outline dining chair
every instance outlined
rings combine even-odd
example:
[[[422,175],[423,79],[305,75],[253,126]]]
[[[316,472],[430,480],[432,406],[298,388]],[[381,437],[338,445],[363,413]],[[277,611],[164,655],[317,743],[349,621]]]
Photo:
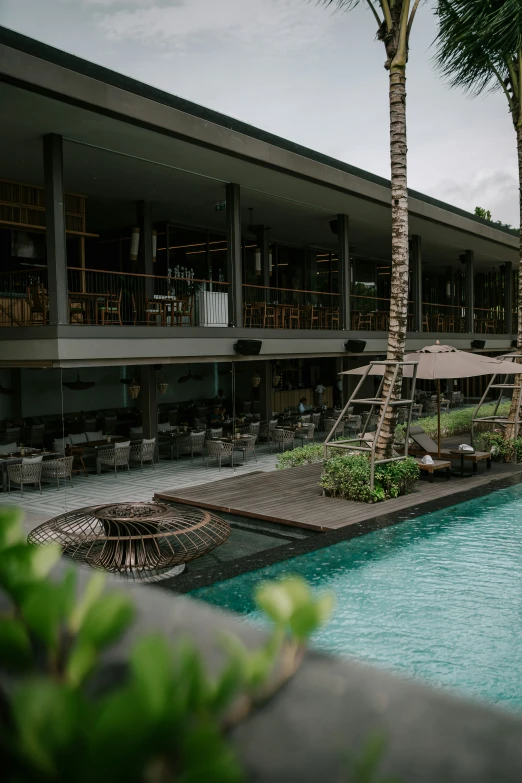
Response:
[[[191,460],[193,463],[194,455],[200,454],[203,458],[204,452],[206,432],[202,431],[203,432],[193,432],[178,441],[178,454],[187,455],[191,455]]]
[[[373,331],[373,313],[359,313],[357,325],[357,330],[368,330]]]
[[[319,317],[318,308],[313,305],[306,305],[301,308],[301,315],[303,328],[308,329],[319,328]]]
[[[209,440],[207,443],[207,452],[206,467],[208,468],[210,458],[216,458],[218,465],[220,471],[221,469],[222,459],[230,457],[232,467],[234,463],[234,446],[233,442],[226,442],[218,440]]]
[[[177,325],[182,326],[185,318],[187,320],[192,327],[193,319],[193,298],[189,295],[184,295],[175,300],[170,303],[171,311],[171,325]]]
[[[306,441],[315,441],[315,428],[314,424],[305,424],[301,429],[295,432],[295,439],[301,441],[303,446]]]
[[[129,462],[130,456],[130,441],[123,441],[125,442],[115,443],[113,448],[105,448],[99,451],[96,462],[98,475],[101,475],[103,465],[114,468],[114,473],[116,477],[118,467],[126,467],[128,472],[130,472]]]
[[[331,433],[334,427],[337,418],[324,418],[324,429],[326,433]],[[334,433],[332,433],[333,437],[337,437],[344,436],[344,423],[342,420],[337,426]]]
[[[144,295],[138,295],[132,292],[133,323],[135,324],[144,322],[148,326],[152,320],[157,326],[158,320],[161,326],[165,323],[165,307],[163,302],[156,300],[150,300]]]
[[[150,463],[154,471],[155,467],[154,461],[156,444],[156,438],[152,438],[150,439],[143,439],[141,443],[135,444],[131,444],[130,451],[130,462],[139,463],[141,471],[143,472],[143,463]]]
[[[257,435],[244,434],[240,438],[233,441],[233,450],[241,452],[243,455],[243,460],[247,465],[248,461],[248,453],[253,453],[255,461],[257,462],[257,458],[255,450],[255,447],[257,439]]]
[[[107,323],[118,323],[122,325],[121,305],[122,301],[122,290],[120,289],[119,294],[106,294],[103,298],[101,302],[98,302],[97,321],[98,322],[101,315],[101,325],[105,325]]]
[[[63,478],[65,482],[68,478],[70,481],[71,487],[73,487],[72,477],[74,456],[70,454],[70,456],[61,457],[43,462],[42,465],[41,477],[43,480],[48,479],[52,480],[56,479],[58,491],[60,488],[60,478]]]
[[[29,286],[27,288],[27,296],[29,305],[30,317],[30,324],[33,325],[36,323],[43,325],[47,324],[48,316],[48,296],[45,288],[42,284]]]
[[[286,447],[291,444],[292,448],[294,447],[295,443],[294,431],[280,428],[275,428],[272,436],[274,444],[278,446],[279,450],[285,451]]]
[[[338,329],[340,324],[339,307],[326,307],[327,328],[332,329]]]
[[[430,325],[429,318],[428,314],[423,314],[422,319],[422,330],[425,331],[429,332],[430,330]]]
[[[288,309],[288,315],[287,313],[288,321],[288,328],[291,329],[295,328],[300,329],[300,306],[290,306]]]
[[[23,497],[23,489],[26,484],[35,486],[38,485],[40,493],[42,495],[41,484],[42,462],[42,456],[34,458],[24,458],[21,463],[7,466],[8,480],[8,492],[11,493],[11,483],[20,485],[21,497]]]
[[[69,315],[69,324],[77,323],[84,324],[87,318],[86,301],[81,299],[81,297],[69,297],[68,301]]]

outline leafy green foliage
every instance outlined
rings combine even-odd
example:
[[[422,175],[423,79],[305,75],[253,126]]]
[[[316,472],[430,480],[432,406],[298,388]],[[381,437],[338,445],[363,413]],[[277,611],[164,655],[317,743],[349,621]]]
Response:
[[[365,454],[353,454],[331,457],[324,463],[320,484],[327,495],[344,499],[371,503],[381,501],[411,492],[415,482],[419,476],[419,469],[416,461],[412,458],[386,463],[375,467],[374,490],[370,488],[371,466],[370,458]]]
[[[503,462],[522,462],[522,437],[518,437],[514,439],[505,439],[504,433],[493,431],[486,431],[479,434],[477,438],[477,447],[481,450],[490,451],[495,460]]]
[[[49,575],[61,553],[58,548],[40,549],[26,543],[18,514],[11,510],[0,510],[0,585],[3,611],[0,615],[0,683],[10,682],[9,689],[0,684],[2,779],[8,783],[108,783],[123,779],[128,783],[239,783],[245,776],[226,738],[226,730],[258,703],[268,698],[296,671],[306,638],[328,619],[333,603],[331,596],[314,597],[302,579],[294,578],[259,587],[257,601],[273,621],[273,632],[259,649],[249,651],[237,637],[224,637],[225,663],[217,677],[209,674],[199,650],[188,637],[172,647],[158,634],[141,637],[131,649],[120,679],[112,681],[103,663],[102,653],[123,636],[133,621],[134,607],[126,595],[116,592],[104,592],[104,578],[96,572],[78,598],[74,571],[50,580]]]
[[[472,420],[475,408],[471,407],[446,413],[441,413],[440,419],[441,429],[441,438],[449,437],[469,433],[471,429]],[[437,436],[437,429],[438,427],[437,416],[423,417],[420,423],[426,433],[434,440]],[[479,412],[481,417],[493,416],[495,404],[487,404],[482,406]],[[507,416],[509,412],[510,402],[500,404],[498,411],[498,416]],[[398,425],[396,432],[397,441],[404,440],[404,425]],[[479,423],[476,427],[478,429],[484,425]]]
[[[279,454],[277,460],[276,469],[280,470],[315,463],[321,462],[323,458],[323,446],[320,444],[312,444],[300,447]]]

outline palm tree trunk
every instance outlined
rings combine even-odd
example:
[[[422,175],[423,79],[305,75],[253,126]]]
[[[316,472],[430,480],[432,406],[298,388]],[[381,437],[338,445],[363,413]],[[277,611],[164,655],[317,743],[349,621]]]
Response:
[[[517,143],[519,175],[519,197],[520,219],[520,256],[518,294],[517,344],[517,353],[522,355],[522,117],[517,124]],[[517,438],[519,426],[516,424],[518,403],[521,392],[522,382],[522,375],[516,375],[514,381],[518,386],[513,391],[512,400],[508,420],[511,423],[506,426],[505,439]],[[507,316],[511,319],[511,313]]]
[[[406,75],[404,66],[391,70],[389,91],[390,97],[390,132],[391,178],[392,244],[392,262],[390,316],[387,355],[387,360],[402,361],[404,356],[407,324],[409,272],[408,202],[407,179],[406,87]],[[376,458],[381,459],[391,457],[398,414],[398,407],[386,409],[385,417],[376,448]],[[393,376],[393,367],[386,369],[383,387],[383,404],[388,394]],[[399,372],[396,383],[391,393],[391,400],[400,400],[402,385],[402,372]]]

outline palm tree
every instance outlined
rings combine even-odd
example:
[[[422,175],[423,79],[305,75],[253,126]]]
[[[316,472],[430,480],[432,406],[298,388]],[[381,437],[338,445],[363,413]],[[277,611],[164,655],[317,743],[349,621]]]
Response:
[[[392,259],[390,315],[387,354],[387,360],[403,361],[407,329],[409,262],[406,107],[406,67],[408,60],[410,35],[414,19],[420,0],[366,0],[376,22],[378,39],[384,43],[386,53],[385,68],[389,73],[390,139],[391,174]],[[391,456],[393,442],[397,420],[398,408],[386,408],[385,418],[376,449],[376,458],[386,458]],[[318,0],[328,6],[335,4],[338,8],[349,10],[358,5],[361,0]],[[389,391],[393,376],[393,368],[389,366],[384,377],[383,394],[383,405]],[[391,400],[401,399],[402,372],[400,372],[391,394]]]
[[[521,233],[520,252],[522,261],[522,5],[521,0],[438,0],[439,30],[437,40],[436,63],[443,75],[447,77],[451,86],[462,88],[474,96],[489,91],[501,91],[506,98],[516,134],[518,153],[520,228]],[[515,424],[518,398],[522,388],[522,375],[518,375],[508,420],[513,423],[506,428],[506,438],[516,437],[518,428]],[[517,352],[522,354],[522,264],[519,270],[518,321],[517,331]]]

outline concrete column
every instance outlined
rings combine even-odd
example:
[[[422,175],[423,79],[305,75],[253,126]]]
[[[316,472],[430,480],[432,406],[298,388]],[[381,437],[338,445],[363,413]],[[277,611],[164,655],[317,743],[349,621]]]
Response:
[[[504,303],[505,325],[505,334],[511,334],[513,328],[512,324],[513,320],[513,269],[511,261],[505,264],[504,275]]]
[[[465,305],[466,309],[465,324],[465,331],[472,334],[474,330],[474,255],[472,250],[465,250],[465,264],[466,268],[465,279]]]
[[[241,327],[243,323],[243,310],[241,252],[241,225],[240,202],[240,185],[229,183],[226,187],[226,214],[227,236],[227,269],[229,320],[229,326]]]
[[[48,272],[49,324],[68,324],[68,291],[66,245],[64,199],[63,176],[63,144],[61,135],[49,134],[43,137],[44,180],[45,186],[46,216],[46,241]]]
[[[339,214],[337,218],[338,234],[338,269],[340,301],[340,328],[348,331],[351,327],[351,269],[349,239],[349,217],[344,214]]]
[[[422,254],[421,237],[418,235],[412,235],[411,240],[411,266],[413,274],[412,298],[413,304],[413,328],[415,332],[422,332],[422,318],[423,314],[422,309]]]
[[[140,369],[140,394],[142,417],[143,438],[157,438],[158,434],[157,421],[158,417],[157,402],[156,377],[156,371],[154,365],[143,365]],[[156,442],[156,457],[158,452],[157,441]]]
[[[152,250],[152,219],[151,202],[147,201],[139,201],[137,204],[137,219],[140,230],[140,239],[138,255],[139,270],[142,274],[149,275],[154,275],[154,268]],[[147,299],[153,299],[154,293],[154,280],[147,276],[145,284]]]
[[[260,411],[260,416],[262,421],[269,421],[272,417],[272,363],[269,361],[264,361],[259,364],[259,374],[261,378],[261,381],[259,389]]]

